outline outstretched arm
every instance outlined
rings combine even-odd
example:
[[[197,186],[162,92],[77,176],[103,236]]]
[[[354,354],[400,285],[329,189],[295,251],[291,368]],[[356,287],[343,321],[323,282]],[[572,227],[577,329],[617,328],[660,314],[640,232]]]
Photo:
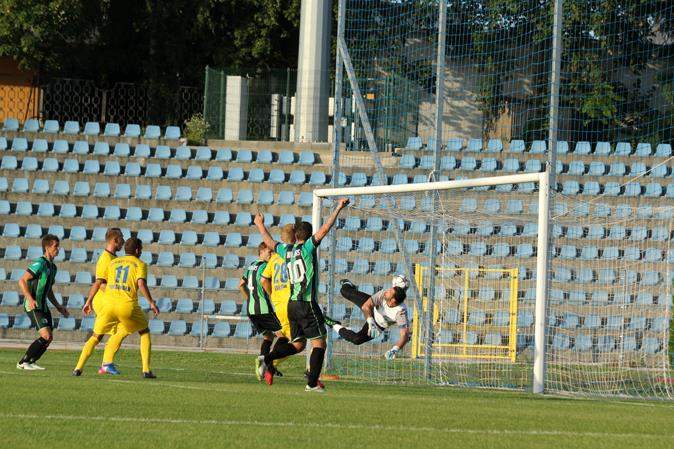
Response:
[[[410,338],[410,333],[409,328],[405,327],[406,328],[400,328],[400,335],[398,341],[395,346],[396,347],[400,350],[401,349],[406,345]]]
[[[277,243],[270,234],[266,228],[264,224],[264,218],[262,214],[258,212],[255,217],[254,222],[256,226],[262,237],[263,241],[267,247],[274,251]]]
[[[343,198],[339,200],[337,207],[320,228],[314,235],[314,238],[317,244],[326,236],[333,226],[341,210],[348,206],[349,202],[349,198]]]

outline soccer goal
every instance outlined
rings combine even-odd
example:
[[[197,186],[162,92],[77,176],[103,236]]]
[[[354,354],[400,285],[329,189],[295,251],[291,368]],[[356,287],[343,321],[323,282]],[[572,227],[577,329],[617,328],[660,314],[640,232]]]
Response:
[[[395,327],[375,340],[358,346],[340,339],[336,333],[329,333],[328,371],[343,377],[373,382],[424,383],[558,393],[661,398],[672,398],[667,351],[670,313],[664,284],[669,277],[666,265],[651,266],[650,270],[658,270],[660,301],[646,294],[645,282],[637,285],[643,295],[640,305],[618,305],[616,300],[627,287],[618,281],[620,261],[597,258],[584,261],[561,259],[560,248],[564,242],[557,228],[569,229],[573,221],[582,228],[586,223],[572,215],[550,214],[548,176],[547,172],[413,184],[314,190],[313,223],[316,228],[331,211],[336,197],[350,196],[353,205],[343,211],[335,231],[320,245],[320,302],[327,314],[356,331],[364,324],[363,312],[340,295],[340,280],[346,278],[368,294],[390,286],[393,274],[401,274],[411,280],[406,301],[412,338],[394,361],[383,358],[386,351],[399,340],[399,330]],[[584,285],[578,275],[585,268],[591,268],[590,284],[579,304],[569,299]],[[615,282],[599,283],[605,263],[615,267]],[[608,299],[602,309],[594,308],[591,290]],[[575,323],[566,315],[581,317]]]

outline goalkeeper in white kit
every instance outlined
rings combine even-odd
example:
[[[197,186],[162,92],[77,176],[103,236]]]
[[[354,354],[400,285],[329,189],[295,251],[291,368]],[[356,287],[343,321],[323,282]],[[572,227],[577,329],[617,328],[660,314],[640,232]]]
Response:
[[[400,335],[397,343],[384,355],[388,359],[394,359],[410,338],[409,323],[407,309],[404,303],[408,281],[402,276],[395,276],[393,280],[393,286],[389,288],[380,290],[371,296],[359,290],[353,283],[346,279],[341,280],[341,295],[361,309],[366,319],[364,326],[357,333],[345,327],[338,321],[325,315],[325,323],[330,326],[345,340],[357,345],[373,340],[382,332],[392,326],[397,325],[400,329]]]

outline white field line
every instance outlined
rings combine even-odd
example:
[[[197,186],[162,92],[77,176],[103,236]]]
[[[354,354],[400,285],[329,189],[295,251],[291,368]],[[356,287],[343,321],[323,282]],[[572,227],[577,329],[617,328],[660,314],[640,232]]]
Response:
[[[576,438],[580,437],[591,438],[615,438],[619,439],[632,438],[645,438],[674,440],[674,435],[662,435],[647,433],[618,433],[596,432],[577,432],[557,430],[528,430],[506,429],[473,429],[406,426],[405,427],[362,424],[321,423],[299,422],[282,422],[247,420],[201,420],[166,418],[125,417],[113,416],[91,416],[23,414],[1,413],[0,419],[28,419],[74,421],[90,421],[121,423],[166,424],[235,426],[308,428],[327,429],[376,431],[397,432],[411,432],[449,434],[465,434],[507,436],[558,436]]]

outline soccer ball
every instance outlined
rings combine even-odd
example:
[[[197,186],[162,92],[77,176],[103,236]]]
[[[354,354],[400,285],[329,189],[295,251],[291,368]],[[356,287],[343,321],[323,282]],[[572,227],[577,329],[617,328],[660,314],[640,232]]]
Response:
[[[404,276],[400,275],[394,275],[392,279],[392,286],[401,288],[405,290],[409,287],[409,283],[408,279]]]

